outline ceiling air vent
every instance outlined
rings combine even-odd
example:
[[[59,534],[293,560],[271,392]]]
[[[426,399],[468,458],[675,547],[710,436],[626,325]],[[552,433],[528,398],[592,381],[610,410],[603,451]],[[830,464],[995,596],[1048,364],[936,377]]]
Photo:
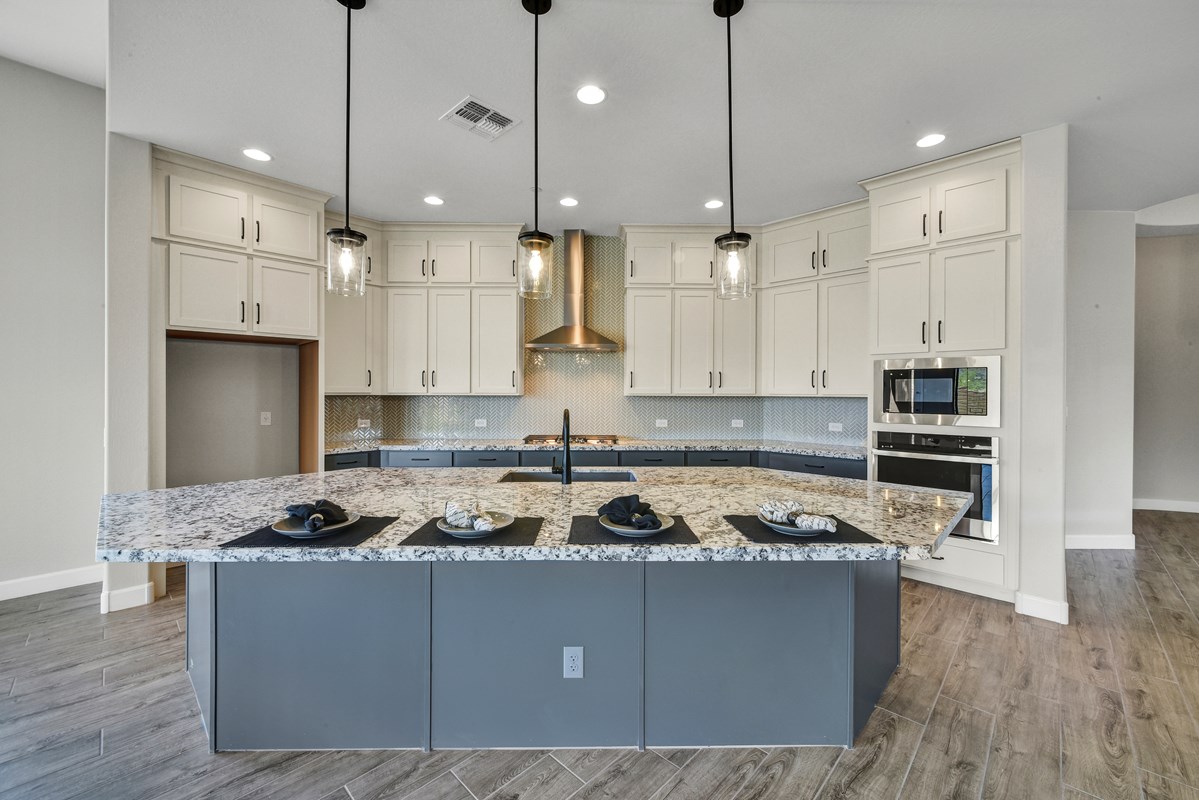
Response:
[[[469,95],[440,117],[440,118],[490,141],[496,139],[519,122]]]

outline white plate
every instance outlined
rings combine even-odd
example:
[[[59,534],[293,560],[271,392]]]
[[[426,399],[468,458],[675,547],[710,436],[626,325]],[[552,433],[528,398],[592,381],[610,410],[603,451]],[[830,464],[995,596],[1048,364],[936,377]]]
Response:
[[[826,533],[836,533],[823,530],[811,530],[799,529],[793,525],[776,523],[765,518],[759,513],[756,518],[765,525],[777,532],[784,534],[793,536],[808,537],[816,536]]]
[[[600,516],[599,523],[608,530],[616,534],[632,538],[646,538],[657,534],[673,526],[674,520],[670,515],[657,514],[662,526],[656,529],[639,529],[632,526],[616,524],[610,521],[607,515]]]
[[[445,518],[441,518],[437,522],[438,529],[456,538],[469,539],[475,539],[487,537],[513,524],[515,518],[511,513],[488,511],[484,513],[490,516],[496,523],[496,529],[490,531],[486,530],[480,531],[473,528],[460,528],[449,525]]]
[[[319,538],[334,533],[355,523],[361,518],[361,514],[354,512],[346,512],[348,519],[344,522],[326,525],[316,531],[308,531],[304,526],[304,521],[298,517],[289,516],[278,521],[271,526],[273,531],[297,539]]]

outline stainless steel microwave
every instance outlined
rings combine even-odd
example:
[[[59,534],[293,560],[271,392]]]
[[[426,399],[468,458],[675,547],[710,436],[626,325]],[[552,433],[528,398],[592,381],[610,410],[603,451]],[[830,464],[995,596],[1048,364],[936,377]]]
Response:
[[[879,360],[875,362],[874,420],[878,423],[981,427],[1000,427],[1001,356],[984,356],[980,357]]]

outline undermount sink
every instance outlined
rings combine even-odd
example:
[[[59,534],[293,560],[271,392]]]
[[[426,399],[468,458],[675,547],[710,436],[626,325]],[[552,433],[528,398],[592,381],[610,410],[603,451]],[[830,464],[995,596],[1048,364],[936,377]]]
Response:
[[[636,482],[637,478],[634,473],[627,471],[588,471],[574,470],[571,478],[575,482]],[[499,482],[561,483],[563,476],[551,472],[511,471],[500,478]]]

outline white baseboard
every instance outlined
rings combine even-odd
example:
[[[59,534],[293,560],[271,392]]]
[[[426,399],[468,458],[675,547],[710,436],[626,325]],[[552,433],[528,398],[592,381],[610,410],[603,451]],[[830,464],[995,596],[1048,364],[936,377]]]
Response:
[[[998,585],[916,567],[910,565],[928,562],[912,561],[901,563],[901,573],[903,577],[997,600],[1010,603],[1014,602],[1014,592]]]
[[[113,591],[101,591],[100,606],[101,613],[107,613],[119,611],[143,605],[148,605],[154,602],[154,583],[151,581],[144,584]]]
[[[0,601],[102,581],[104,574],[104,564],[99,563],[88,566],[20,578],[0,581]]]
[[[1065,539],[1065,546],[1066,550],[1075,549],[1135,549],[1135,536],[1130,533],[1113,535],[1097,534],[1066,534]]]
[[[1040,618],[1066,625],[1069,621],[1069,604],[1065,601],[1058,601],[1017,592],[1015,596],[1015,608],[1017,613]]]
[[[1148,510],[1169,511],[1193,513],[1199,513],[1199,501],[1184,501],[1150,498],[1133,498],[1133,510]]]

